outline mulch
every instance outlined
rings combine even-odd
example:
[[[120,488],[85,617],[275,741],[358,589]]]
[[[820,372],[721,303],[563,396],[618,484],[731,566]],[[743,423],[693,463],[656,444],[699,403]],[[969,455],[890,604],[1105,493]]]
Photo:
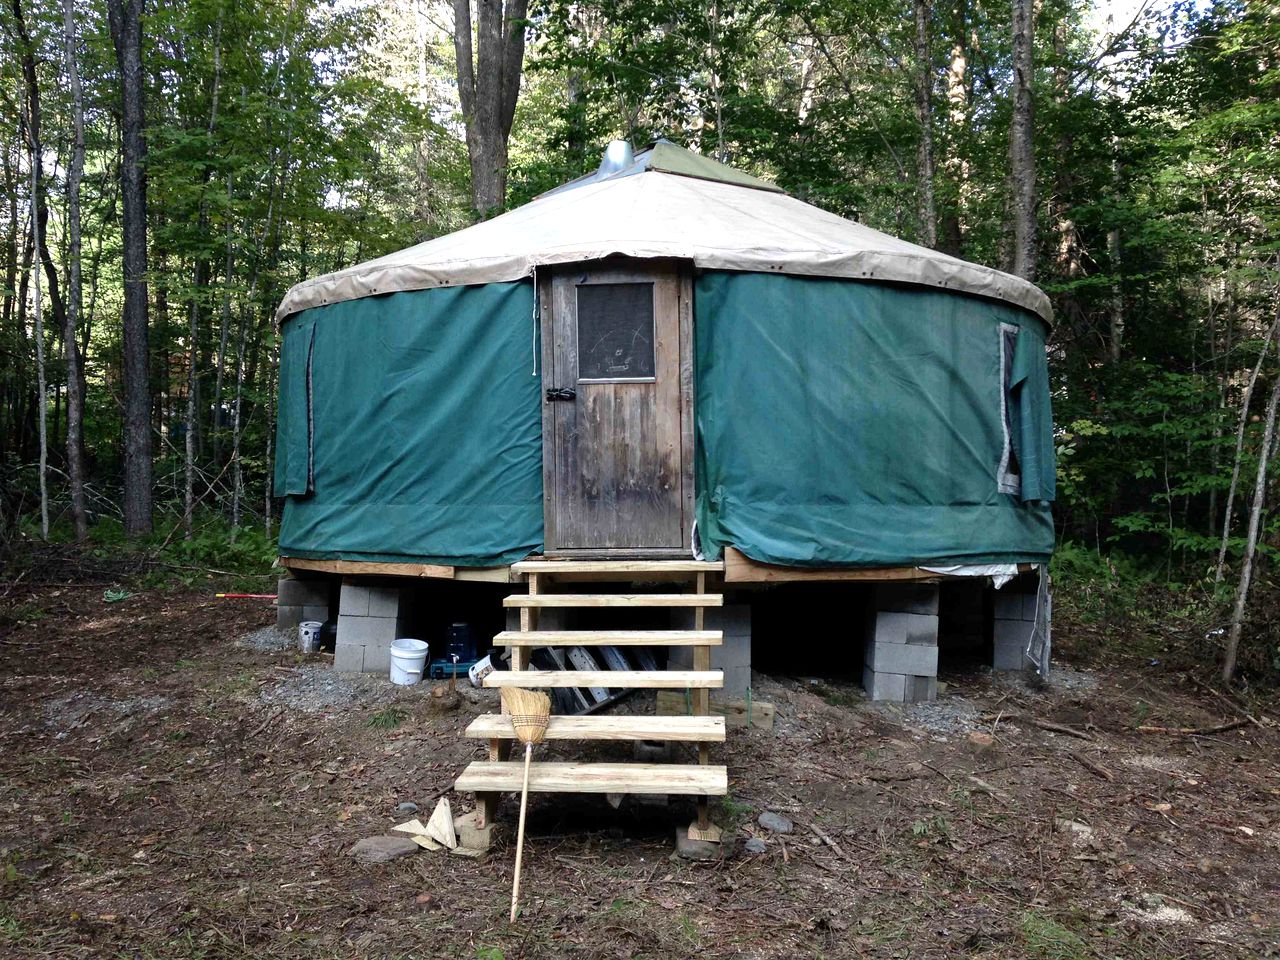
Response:
[[[215,600],[209,592],[144,590],[108,603],[102,581],[48,575],[8,584],[0,604],[0,954],[8,957],[779,957],[1255,957],[1280,955],[1280,733],[1266,704],[1243,704],[1185,675],[1135,661],[1062,675],[1090,680],[1037,689],[977,672],[955,676],[938,704],[903,709],[865,703],[852,680],[757,677],[755,696],[778,707],[774,730],[733,731],[719,755],[729,765],[732,791],[713,816],[735,838],[723,863],[673,860],[673,830],[693,815],[687,803],[627,802],[616,811],[598,797],[534,797],[531,803],[522,919],[507,925],[515,804],[504,803],[496,846],[481,862],[426,853],[375,866],[360,865],[347,852],[355,841],[388,831],[403,800],[429,808],[480,749],[459,735],[486,698],[473,694],[457,713],[436,714],[425,689],[401,690],[367,677],[347,683],[296,652],[235,642],[272,622],[269,605]],[[791,834],[770,833],[755,822],[764,811],[783,813],[796,824]],[[762,855],[742,851],[749,836],[766,842]]]

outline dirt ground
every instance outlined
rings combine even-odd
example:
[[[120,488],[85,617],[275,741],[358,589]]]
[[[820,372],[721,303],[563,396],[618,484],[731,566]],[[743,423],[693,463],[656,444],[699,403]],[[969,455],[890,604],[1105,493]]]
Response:
[[[626,803],[616,812],[599,797],[533,797],[522,921],[508,926],[515,804],[504,802],[496,845],[483,862],[425,852],[378,866],[359,865],[347,852],[358,839],[386,833],[402,800],[429,810],[481,746],[459,735],[489,695],[474,692],[457,713],[434,715],[425,689],[395,690],[379,678],[344,678],[288,649],[267,629],[273,613],[263,602],[214,600],[208,594],[145,592],[107,603],[103,585],[21,584],[0,591],[0,957],[383,957],[516,958],[842,957],[1129,958],[1280,956],[1280,732],[1267,711],[1247,719],[1238,703],[1142,662],[1062,667],[1043,690],[976,674],[951,677],[939,702],[904,709],[868,704],[853,681],[756,677],[755,696],[778,707],[774,730],[733,731],[718,755],[729,766],[732,795],[715,807],[715,820],[736,833],[727,860],[712,864],[673,860],[673,830],[692,816],[690,804]],[[756,823],[769,810],[794,821],[791,834],[773,834]],[[1241,723],[1210,735],[1141,730],[1145,727],[1208,728]],[[746,853],[745,839],[763,839],[764,853]]]

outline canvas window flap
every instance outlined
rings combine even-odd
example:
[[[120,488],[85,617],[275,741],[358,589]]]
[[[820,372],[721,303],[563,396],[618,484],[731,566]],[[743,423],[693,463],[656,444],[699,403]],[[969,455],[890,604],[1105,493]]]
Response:
[[[314,313],[300,317],[284,329],[280,355],[278,419],[276,439],[274,487],[275,496],[304,496],[313,491],[313,436],[314,428],[312,402],[314,383],[313,357],[316,321]]]

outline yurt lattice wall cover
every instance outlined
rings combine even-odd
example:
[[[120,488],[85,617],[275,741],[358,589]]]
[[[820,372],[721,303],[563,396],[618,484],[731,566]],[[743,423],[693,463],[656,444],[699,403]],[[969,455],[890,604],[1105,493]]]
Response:
[[[715,558],[729,544],[757,560],[805,566],[1045,561],[1053,545],[1054,459],[1042,320],[1016,306],[945,290],[880,283],[708,270],[695,283],[697,512],[702,549]],[[406,291],[305,309],[283,323],[275,490],[286,497],[279,543],[284,555],[328,559],[415,561],[477,567],[510,562],[542,548],[543,500],[540,375],[531,281]]]

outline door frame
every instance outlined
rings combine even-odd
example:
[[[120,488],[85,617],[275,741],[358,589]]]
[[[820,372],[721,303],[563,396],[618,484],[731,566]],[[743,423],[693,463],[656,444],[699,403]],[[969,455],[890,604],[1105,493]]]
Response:
[[[670,258],[610,258],[581,262],[545,269],[536,277],[541,345],[541,371],[539,399],[542,405],[542,431],[544,510],[544,555],[568,558],[633,558],[637,559],[686,558],[692,556],[692,528],[695,516],[694,463],[694,377],[693,270],[691,262]],[[680,474],[681,492],[679,497],[681,541],[680,547],[589,547],[565,548],[558,546],[556,507],[557,490],[554,404],[544,399],[547,387],[562,387],[568,384],[552,383],[555,367],[555,321],[552,282],[555,277],[592,270],[629,270],[641,277],[674,272],[676,276],[679,396],[681,460]],[[655,331],[660,320],[655,315]]]

